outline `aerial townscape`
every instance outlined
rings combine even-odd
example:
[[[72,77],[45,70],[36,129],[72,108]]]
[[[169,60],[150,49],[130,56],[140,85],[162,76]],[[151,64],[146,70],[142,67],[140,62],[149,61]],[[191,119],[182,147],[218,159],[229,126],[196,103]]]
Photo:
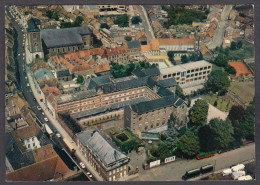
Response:
[[[5,7],[5,161],[6,181],[169,181],[192,180],[255,180],[255,87],[254,6],[249,4],[221,5],[209,5],[33,5],[9,5]]]

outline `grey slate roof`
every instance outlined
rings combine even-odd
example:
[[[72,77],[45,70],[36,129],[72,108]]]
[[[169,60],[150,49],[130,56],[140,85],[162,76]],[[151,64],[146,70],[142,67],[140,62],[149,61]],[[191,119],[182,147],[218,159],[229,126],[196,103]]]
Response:
[[[41,37],[43,40],[47,48],[52,48],[66,46],[78,45],[83,44],[82,35],[88,35],[92,33],[90,29],[86,26],[84,26],[82,27],[65,28],[61,29],[46,29],[41,31]]]
[[[105,76],[100,76],[93,78],[86,79],[87,88],[92,89],[98,87],[96,86],[100,86],[110,82],[111,81],[109,75],[103,75]]]
[[[132,49],[141,48],[141,44],[140,41],[127,41],[127,45],[128,49]]]
[[[92,134],[90,134],[94,131],[88,130],[90,131],[85,131],[78,134],[77,135],[81,143],[91,149],[91,150],[98,158],[104,166],[108,168],[111,167],[116,164],[121,163],[128,162],[129,160],[129,158],[118,150],[118,149],[106,140],[97,130]]]
[[[13,138],[10,133],[6,133],[5,138],[5,150],[6,156],[8,159],[14,170],[19,169],[19,168],[27,166],[32,164],[35,163],[35,160],[31,151],[23,153],[20,150],[18,146]]]
[[[178,85],[176,81],[174,80],[176,79],[170,78],[169,79],[165,79],[161,80],[158,81],[158,84],[161,85],[161,86],[166,88],[169,87],[177,86]]]
[[[155,100],[143,102],[136,104],[131,106],[132,110],[137,113],[140,114],[146,113],[151,111],[156,110],[167,107],[172,106],[176,106],[174,107],[180,106],[183,102],[178,96],[173,94],[173,95],[160,98]]]
[[[36,70],[33,75],[34,75],[35,79],[39,82],[39,81],[47,79],[51,79],[55,78],[52,72],[44,68],[39,68],[41,69]]]
[[[143,70],[138,69],[138,68],[134,70],[133,70],[132,74],[136,75],[138,77],[143,77],[147,76],[149,77],[156,76],[160,75],[160,70],[156,67],[152,68]]]
[[[27,24],[28,24],[27,32],[39,32],[40,30],[37,25],[41,24],[40,23],[40,20],[34,18],[30,18],[32,19],[28,20]]]
[[[55,98],[58,104],[60,104],[76,101],[91,97],[96,96],[97,94],[95,90],[86,90],[88,91],[84,91],[73,94],[65,95],[60,96]]]

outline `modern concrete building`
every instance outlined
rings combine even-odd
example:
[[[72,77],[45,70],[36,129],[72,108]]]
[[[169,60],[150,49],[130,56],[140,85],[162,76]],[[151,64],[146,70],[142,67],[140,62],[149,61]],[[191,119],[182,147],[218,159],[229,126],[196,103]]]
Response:
[[[166,68],[160,69],[160,73],[161,73],[160,79],[165,79],[174,78],[179,85],[183,88],[195,86],[204,84],[205,82],[208,78],[208,76],[211,72],[212,68],[212,64],[204,60],[200,60],[202,61],[192,62],[185,64],[178,65]]]

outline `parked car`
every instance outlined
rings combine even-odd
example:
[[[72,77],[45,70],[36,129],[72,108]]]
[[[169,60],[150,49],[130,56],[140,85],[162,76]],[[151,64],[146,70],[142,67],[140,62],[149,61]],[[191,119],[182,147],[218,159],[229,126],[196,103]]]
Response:
[[[56,135],[59,139],[61,136],[58,132]]]
[[[36,107],[38,108],[36,109],[41,110],[41,107],[39,106]]]
[[[48,118],[46,117],[44,117],[44,119],[47,123],[48,122]]]
[[[44,111],[43,113],[42,111],[42,115],[45,115]]]
[[[57,133],[57,129],[54,127],[52,127],[52,131],[55,133]]]
[[[80,165],[83,169],[86,168],[84,163],[82,162],[79,163]]]
[[[27,83],[27,87],[31,86],[29,85],[31,84]]]

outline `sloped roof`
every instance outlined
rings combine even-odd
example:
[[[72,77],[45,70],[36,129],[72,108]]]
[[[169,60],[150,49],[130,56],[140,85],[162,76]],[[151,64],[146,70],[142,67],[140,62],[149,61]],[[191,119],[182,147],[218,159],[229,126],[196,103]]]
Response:
[[[110,69],[110,65],[108,63],[105,63],[101,64],[93,66],[95,73],[99,73],[107,71],[111,70]]]
[[[140,114],[146,113],[152,111],[152,110],[156,110],[164,108],[171,106],[175,106],[176,107],[182,104],[183,102],[177,95],[173,94],[173,95],[160,98],[155,100],[143,102],[131,106],[132,110],[137,113]]]
[[[41,69],[36,70],[33,75],[34,75],[34,76],[38,82],[42,80],[51,79],[55,78],[52,72],[44,68],[39,68]]]
[[[41,24],[40,23],[40,21],[39,20],[35,18],[30,18],[32,19],[29,19],[27,23],[28,25],[27,32],[36,32],[40,31],[40,30],[37,25]]]
[[[128,49],[133,49],[142,47],[141,46],[140,41],[128,41],[127,44]]]
[[[84,43],[83,42],[82,37],[82,35],[88,35],[92,33],[92,31],[86,26],[82,26],[84,27],[65,28],[61,29],[49,29],[41,30],[41,37],[48,48],[58,47],[75,45]]]
[[[188,45],[195,44],[195,39],[193,38],[169,38],[165,39],[161,38],[162,39],[158,39],[160,45]]]
[[[168,87],[176,86],[177,84],[178,83],[174,80],[176,79],[171,78],[167,79],[159,80],[158,83],[160,85],[163,87],[167,88]]]
[[[129,159],[128,157],[115,148],[97,131],[96,131],[92,134],[90,133],[94,131],[86,131],[78,134],[77,135],[79,139],[83,144],[84,145],[90,148],[94,154],[96,154],[103,164],[107,167],[114,165],[121,162],[128,161]]]
[[[100,76],[93,78],[86,79],[86,83],[88,88],[91,89],[95,88],[95,87],[103,85],[110,82],[110,78],[109,75],[102,75],[104,76]]]

